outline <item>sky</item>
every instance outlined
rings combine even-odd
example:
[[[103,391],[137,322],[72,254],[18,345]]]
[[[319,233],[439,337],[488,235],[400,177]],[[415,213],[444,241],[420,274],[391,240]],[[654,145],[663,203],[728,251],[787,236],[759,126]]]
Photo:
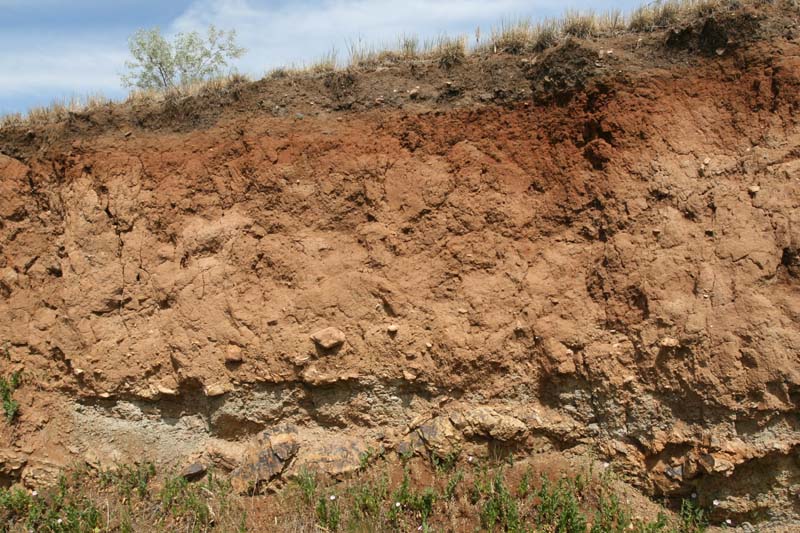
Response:
[[[478,26],[484,35],[503,20],[529,16],[532,20],[556,16],[568,9],[621,10],[628,11],[640,4],[639,0],[397,0],[0,0],[0,115],[26,111],[32,107],[48,105],[55,100],[92,95],[121,98],[128,94],[119,81],[128,55],[127,39],[136,29],[158,27],[167,36],[195,30],[204,32],[210,23],[221,29],[236,29],[238,44],[246,48],[248,53],[233,63],[238,71],[259,79],[273,67],[307,64],[336,48],[339,58],[346,58],[348,43],[361,42],[371,45],[394,44],[400,35],[416,35],[422,40],[443,35],[474,34]]]

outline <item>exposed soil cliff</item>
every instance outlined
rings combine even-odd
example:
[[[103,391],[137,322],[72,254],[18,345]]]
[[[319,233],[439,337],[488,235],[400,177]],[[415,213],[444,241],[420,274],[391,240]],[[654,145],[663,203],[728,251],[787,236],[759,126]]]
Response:
[[[721,517],[789,524],[800,519],[800,34],[796,9],[772,7],[703,20],[672,31],[593,42],[574,39],[540,55],[474,57],[449,69],[423,62],[388,65],[373,72],[274,79],[233,87],[224,95],[178,100],[159,110],[117,106],[46,127],[6,129],[0,135],[0,335],[6,354],[2,371],[24,370],[19,420],[2,429],[4,476],[34,484],[78,458],[100,465],[143,457],[180,466],[196,459],[233,471],[244,487],[262,486],[305,464],[340,473],[358,466],[359,455],[371,447],[434,454],[563,451],[594,454],[627,474],[646,494],[678,496],[694,492]],[[263,454],[247,459],[266,446],[275,453],[265,470]]]

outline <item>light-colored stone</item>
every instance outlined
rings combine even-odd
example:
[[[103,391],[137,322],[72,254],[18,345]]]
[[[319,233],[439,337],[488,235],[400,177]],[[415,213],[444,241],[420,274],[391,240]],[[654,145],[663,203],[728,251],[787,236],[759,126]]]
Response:
[[[176,390],[173,389],[160,384],[156,386],[158,393],[164,396],[176,396],[177,394]]]
[[[672,337],[663,337],[659,342],[660,347],[669,348],[677,347],[681,344],[679,340]]]
[[[27,487],[34,488],[48,487],[56,485],[66,465],[62,465],[43,460],[29,460],[22,473],[21,479],[23,484]]]
[[[293,471],[305,470],[318,472],[332,476],[344,475],[358,470],[361,465],[361,459],[370,447],[361,439],[342,435],[332,441],[318,442],[303,447],[297,455],[296,463],[293,467]]]
[[[495,410],[487,407],[480,407],[473,409],[462,412],[459,420],[463,420],[463,431],[466,436],[477,436],[490,437],[497,440],[506,442],[518,440],[524,436],[527,432],[527,427],[524,422],[514,417],[497,413]]]
[[[311,366],[302,371],[301,378],[304,383],[314,386],[329,385],[337,382],[355,377],[355,373],[349,373],[345,375],[341,375],[322,371],[315,366]]]
[[[243,362],[243,358],[242,351],[241,347],[234,345],[229,345],[226,350],[225,357],[225,363],[231,364],[235,364]]]
[[[228,384],[224,384],[214,383],[216,384],[204,385],[204,392],[206,396],[211,397],[216,397],[221,396],[232,390],[232,387]]]
[[[725,457],[714,454],[700,454],[698,461],[699,466],[707,473],[721,473],[727,476],[733,473],[735,466],[732,462]]]
[[[345,334],[339,329],[333,327],[329,327],[318,331],[311,335],[311,338],[317,346],[325,350],[331,350],[343,345],[346,339]]]
[[[26,454],[14,450],[10,448],[2,448],[0,451],[0,479],[6,478],[7,480],[12,481],[19,479],[22,469],[26,465],[28,458]]]

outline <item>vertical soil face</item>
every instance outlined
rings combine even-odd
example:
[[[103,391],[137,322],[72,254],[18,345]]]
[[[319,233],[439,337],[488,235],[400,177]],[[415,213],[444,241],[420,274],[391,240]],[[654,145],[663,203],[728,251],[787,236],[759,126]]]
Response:
[[[770,36],[707,57],[691,45],[705,26],[640,47],[636,39],[620,40],[610,59],[604,43],[569,42],[533,62],[514,57],[495,59],[488,78],[478,58],[444,75],[455,82],[403,104],[334,111],[343,94],[320,91],[330,107],[287,104],[284,116],[259,111],[255,102],[270,98],[268,84],[246,88],[244,100],[198,127],[138,128],[130,117],[98,116],[41,131],[4,131],[0,145],[0,342],[4,343],[3,372],[24,369],[19,422],[3,429],[4,478],[35,484],[76,458],[102,464],[142,457],[179,465],[198,458],[246,476],[253,450],[277,447],[264,483],[309,464],[337,473],[358,467],[359,454],[372,447],[429,454],[558,451],[597,454],[631,475],[647,494],[689,494],[718,500],[727,517],[798,520],[800,361],[800,125],[800,45],[792,32],[771,34],[768,17],[755,26]],[[373,74],[354,80],[356,105],[370,91],[406,90],[420,81]],[[504,83],[527,96],[474,96],[498,81],[497,72],[514,72]]]

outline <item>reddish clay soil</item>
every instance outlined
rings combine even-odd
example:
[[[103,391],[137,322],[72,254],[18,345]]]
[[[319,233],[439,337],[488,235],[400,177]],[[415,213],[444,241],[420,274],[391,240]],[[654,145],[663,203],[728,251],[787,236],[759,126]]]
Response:
[[[2,429],[1,470],[6,482],[46,483],[58,469],[79,459],[98,466],[143,458],[179,466],[198,460],[247,477],[254,449],[277,449],[264,484],[309,465],[337,474],[357,467],[359,454],[369,448],[447,455],[454,451],[483,455],[502,447],[518,454],[590,452],[625,473],[644,494],[679,498],[693,492],[720,517],[794,525],[800,518],[800,32],[796,9],[745,10],[667,32],[597,41],[572,40],[537,56],[476,56],[450,69],[422,61],[383,66],[369,72],[323,74],[265,80],[158,106],[114,105],[49,126],[9,128],[0,132],[0,340],[4,347],[3,374],[23,369],[19,419]]]

